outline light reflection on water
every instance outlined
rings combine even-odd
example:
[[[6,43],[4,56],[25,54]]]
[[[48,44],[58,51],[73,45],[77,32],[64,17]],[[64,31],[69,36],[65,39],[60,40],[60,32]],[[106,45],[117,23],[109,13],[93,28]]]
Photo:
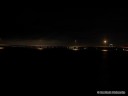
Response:
[[[24,55],[23,56],[24,50],[24,49],[19,52],[18,54],[16,50],[12,50],[15,52],[11,52],[8,54],[9,51],[4,54],[6,55],[2,55],[0,54],[3,59],[0,60],[3,61],[3,64],[8,63],[9,63],[9,65],[14,64],[15,62],[19,64],[13,68],[17,69],[17,66],[21,66],[19,63],[19,60],[23,60],[21,61],[21,64],[26,63],[24,64],[31,63],[27,65],[22,65],[23,67],[27,67],[26,66],[35,68],[36,71],[38,71],[38,67],[41,71],[43,69],[41,68],[46,68],[46,72],[47,71],[55,73],[54,69],[55,70],[57,70],[58,78],[60,75],[61,74],[65,74],[63,72],[67,72],[66,76],[69,76],[67,77],[68,79],[71,75],[69,74],[75,74],[71,77],[73,77],[72,82],[78,75],[78,78],[83,78],[83,76],[88,76],[86,77],[90,79],[83,79],[88,82],[88,80],[92,83],[91,81],[95,82],[93,81],[94,77],[96,79],[96,83],[98,86],[99,87],[108,88],[106,87],[112,84],[114,80],[118,80],[117,83],[113,83],[115,84],[119,84],[121,79],[120,79],[118,74],[120,73],[122,77],[124,67],[122,66],[126,66],[122,64],[128,64],[124,62],[128,61],[127,60],[126,53],[125,55],[121,55],[125,52],[121,53],[117,51],[115,52],[114,52],[105,49],[103,50],[98,51],[99,53],[94,52],[96,51],[89,51],[84,53],[84,51],[70,53],[63,51],[67,54],[59,54],[55,52],[56,53],[52,53],[48,52],[48,54],[42,52],[42,53],[38,55],[33,54],[35,51],[30,51],[31,53],[28,52],[28,55],[25,54],[27,53],[26,50]],[[42,46],[38,48],[38,50],[43,50]],[[48,69],[47,67],[44,67],[49,63],[52,65],[48,65]],[[62,60],[61,64],[58,63],[60,63],[58,60],[58,59]],[[33,67],[32,63],[35,63],[34,67]],[[117,72],[119,68],[121,71]],[[60,69],[61,70],[64,70],[61,73]],[[66,63],[67,63],[67,65],[63,65]],[[122,71],[120,68],[123,68]],[[0,52],[4,52],[3,50]],[[76,77],[76,73],[78,74]],[[47,75],[49,76],[48,72]],[[10,62],[7,61],[11,60],[10,61]],[[44,64],[46,65],[41,65]],[[112,76],[115,75],[114,77]],[[32,53],[33,55],[31,55]],[[13,66],[15,65],[11,65]],[[96,75],[97,77],[95,77]],[[125,78],[124,76],[123,78]],[[5,49],[6,51],[6,48]],[[38,54],[38,51],[37,52]],[[17,55],[14,55],[15,54]],[[122,56],[124,57],[121,57]],[[122,58],[124,59],[121,59]],[[68,70],[70,71],[67,71]],[[97,75],[98,73],[98,76]],[[93,78],[90,78],[91,77]]]
[[[108,85],[110,76],[109,68],[109,64],[107,63],[109,63],[108,56],[109,54],[107,49],[100,50],[102,51],[101,59],[100,72],[100,83],[106,86]]]

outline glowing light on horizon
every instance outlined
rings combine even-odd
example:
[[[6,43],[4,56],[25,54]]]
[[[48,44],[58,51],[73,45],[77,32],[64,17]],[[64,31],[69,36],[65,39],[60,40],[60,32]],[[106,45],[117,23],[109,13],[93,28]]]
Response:
[[[74,49],[72,50],[77,51],[79,49]]]
[[[105,39],[104,41],[103,41],[105,45],[107,42]]]
[[[44,50],[43,49],[42,47],[40,47],[36,49],[40,50]]]
[[[0,50],[4,49],[4,47],[0,47]]]
[[[109,50],[104,49],[101,51],[106,52]]]

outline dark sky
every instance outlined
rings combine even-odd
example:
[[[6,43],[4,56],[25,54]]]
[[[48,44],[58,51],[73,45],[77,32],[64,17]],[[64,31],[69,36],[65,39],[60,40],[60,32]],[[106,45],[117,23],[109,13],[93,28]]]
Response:
[[[5,22],[5,27],[4,31],[1,32],[1,38],[10,39],[10,38],[17,39],[38,39],[40,38],[49,40],[53,39],[62,40],[77,40],[80,42],[84,42],[94,44],[101,44],[103,39],[107,39],[110,43],[120,44],[124,44],[128,42],[128,16],[127,12],[128,12],[127,6],[123,5],[102,5],[89,5],[87,4],[83,6],[83,5],[76,6],[78,5],[76,5],[68,7],[66,5],[62,7],[60,4],[59,6],[53,5],[49,5],[43,6],[46,4],[40,5],[34,5],[34,4],[30,6],[23,6],[20,8],[15,8],[17,7],[12,8],[8,8],[6,9]]]

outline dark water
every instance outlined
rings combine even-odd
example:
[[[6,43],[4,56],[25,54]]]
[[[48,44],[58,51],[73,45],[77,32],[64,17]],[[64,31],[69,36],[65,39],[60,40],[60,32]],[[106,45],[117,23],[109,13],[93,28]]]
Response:
[[[128,52],[122,51],[110,51],[104,52],[97,50],[90,49],[84,50],[74,51],[63,48],[46,49],[41,51],[41,50],[26,48],[8,48],[10,47],[0,50],[0,64],[2,72],[1,72],[3,77],[2,78],[4,86],[3,89],[6,88],[14,90],[26,91],[30,90],[30,92],[32,92],[36,90],[41,92],[56,93],[61,92],[62,94],[67,92],[80,94],[81,93],[87,94],[88,93],[96,93],[96,91],[101,90],[118,91],[116,90],[122,91],[126,91],[127,76]]]

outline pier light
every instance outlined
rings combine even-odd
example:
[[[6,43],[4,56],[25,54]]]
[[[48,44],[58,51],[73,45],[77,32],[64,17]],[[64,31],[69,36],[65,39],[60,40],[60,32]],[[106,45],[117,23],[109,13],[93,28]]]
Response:
[[[105,39],[104,41],[103,41],[105,45],[107,42]]]

